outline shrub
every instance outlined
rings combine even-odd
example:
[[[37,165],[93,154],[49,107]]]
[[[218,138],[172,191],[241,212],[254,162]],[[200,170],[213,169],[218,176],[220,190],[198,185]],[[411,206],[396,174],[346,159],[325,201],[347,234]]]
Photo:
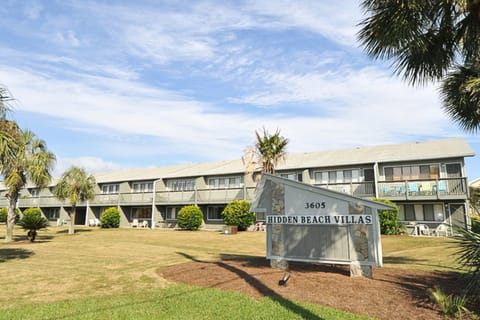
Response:
[[[27,208],[23,213],[23,217],[18,221],[18,225],[22,227],[24,230],[28,230],[27,234],[27,238],[32,242],[36,239],[37,231],[38,230],[48,227],[49,224],[47,219],[43,217],[40,208]]]
[[[203,213],[200,208],[194,205],[184,206],[178,213],[177,221],[178,225],[181,229],[192,230],[198,230],[201,225],[202,225],[203,221]]]
[[[0,223],[6,223],[8,214],[8,208],[0,208]],[[20,219],[19,210],[17,207],[15,210],[15,222],[16,224],[19,220]]]
[[[478,234],[480,234],[480,218],[476,217],[471,217],[471,231],[474,232]]]
[[[446,318],[450,319],[451,317],[463,319],[463,314],[469,315],[472,313],[466,308],[467,298],[465,295],[448,295],[443,292],[437,285],[433,289],[429,289],[428,293],[433,301],[438,305],[444,314]]]
[[[101,222],[101,227],[104,228],[119,228],[120,222],[120,211],[115,207],[110,207],[103,212],[100,218]]]
[[[400,225],[398,221],[398,214],[399,210],[397,206],[392,202],[386,199],[374,198],[373,200],[381,203],[395,207],[397,209],[391,210],[379,210],[379,216],[380,228],[381,234],[392,235],[400,233]]]
[[[250,202],[243,200],[234,200],[229,203],[221,213],[224,219],[224,224],[229,225],[238,226],[238,230],[243,231],[247,229],[251,225],[254,223],[255,213],[249,212],[250,208]]]

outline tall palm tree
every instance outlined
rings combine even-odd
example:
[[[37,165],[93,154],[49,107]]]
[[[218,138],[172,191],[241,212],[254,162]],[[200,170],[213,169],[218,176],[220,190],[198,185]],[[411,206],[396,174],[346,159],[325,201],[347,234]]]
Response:
[[[396,72],[413,85],[423,84],[440,81],[441,85],[440,90],[444,111],[465,131],[476,132],[480,127],[480,0],[363,0],[362,6],[367,17],[360,23],[361,29],[358,34],[360,40],[368,55],[376,59],[390,60]]]
[[[82,168],[73,166],[65,172],[63,174],[59,181],[53,190],[54,195],[61,200],[68,200],[71,206],[70,219],[69,234],[74,234],[74,227],[77,203],[89,200],[93,200],[95,196],[94,190],[96,183],[95,179],[93,175],[87,175],[86,171]]]
[[[267,130],[264,127],[262,136],[258,131],[255,131],[257,141],[255,146],[257,155],[259,159],[262,164],[262,171],[266,173],[275,174],[275,168],[280,160],[284,159],[286,155],[286,148],[288,144],[289,140],[280,135],[278,128],[274,134],[269,134]]]
[[[9,154],[2,153],[0,159],[0,164],[1,174],[4,179],[4,183],[7,190],[7,198],[9,203],[7,221],[7,232],[5,241],[9,242],[13,240],[13,230],[15,219],[15,210],[21,189],[29,182],[38,187],[43,188],[47,186],[51,179],[51,170],[55,162],[55,155],[47,150],[46,143],[42,140],[37,138],[34,133],[29,130],[22,131],[15,122],[3,120],[0,124],[1,129],[9,136],[9,150],[14,152]]]
[[[0,86],[0,121],[2,121],[6,120],[6,114],[11,111],[11,109],[10,102],[14,100],[7,88],[3,87]]]

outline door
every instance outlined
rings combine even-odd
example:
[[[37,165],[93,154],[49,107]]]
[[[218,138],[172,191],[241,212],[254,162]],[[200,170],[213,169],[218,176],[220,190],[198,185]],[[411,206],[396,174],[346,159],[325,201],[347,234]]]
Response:
[[[447,185],[448,183],[448,190],[449,194],[461,194],[465,192],[462,187],[462,182],[461,165],[458,163],[449,163],[451,164],[446,164],[446,175],[449,179]]]
[[[76,210],[74,225],[85,225],[86,223],[86,207],[77,207]]]
[[[450,221],[454,229],[457,228],[463,228],[463,229],[467,227],[466,217],[466,213],[464,204],[449,204]]]

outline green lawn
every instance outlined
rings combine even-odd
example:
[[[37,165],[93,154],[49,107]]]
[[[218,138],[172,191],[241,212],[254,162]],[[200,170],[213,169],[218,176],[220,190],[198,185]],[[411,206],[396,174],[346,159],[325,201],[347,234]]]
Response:
[[[157,275],[157,270],[163,267],[188,261],[188,256],[203,260],[215,260],[224,255],[265,256],[265,232],[244,232],[228,236],[212,231],[191,232],[167,230],[148,230],[82,228],[73,236],[66,235],[66,228],[53,228],[39,233],[38,241],[34,243],[19,241],[7,244],[2,242],[5,234],[5,225],[0,228],[0,272],[1,276],[0,305],[0,319],[189,319],[247,318],[256,319],[365,319],[331,309],[290,300],[268,299],[255,299],[236,293],[229,293],[217,290],[185,286],[169,283]],[[394,267],[452,271],[457,267],[452,256],[456,244],[445,238],[418,238],[406,237],[386,237],[382,239],[385,266]],[[16,229],[17,240],[24,239],[23,230]]]

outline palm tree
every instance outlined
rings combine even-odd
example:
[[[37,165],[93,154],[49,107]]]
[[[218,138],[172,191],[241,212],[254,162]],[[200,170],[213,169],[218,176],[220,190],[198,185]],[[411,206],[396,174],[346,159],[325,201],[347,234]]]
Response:
[[[0,155],[1,163],[5,163],[8,157],[10,159],[15,156],[17,146],[17,142],[12,134],[18,132],[16,125],[6,120],[6,114],[11,111],[10,103],[13,99],[6,88],[0,87]]]
[[[364,0],[361,4],[367,17],[360,23],[361,28],[358,34],[360,40],[368,55],[376,59],[391,60],[396,73],[413,85],[423,84],[440,81],[441,85],[440,90],[444,111],[465,131],[476,132],[480,127],[480,0],[375,0]]]
[[[263,135],[260,135],[258,131],[255,132],[257,141],[255,146],[257,155],[259,160],[262,164],[262,170],[264,173],[275,174],[275,168],[280,160],[284,159],[286,155],[286,148],[288,144],[289,140],[280,135],[280,131],[278,130],[273,134],[271,136],[265,128],[263,130]]]
[[[61,200],[68,200],[71,206],[69,234],[74,234],[74,227],[77,203],[89,200],[93,200],[95,196],[94,188],[96,183],[95,179],[92,175],[88,175],[83,168],[73,166],[65,172],[64,172],[58,183],[53,190],[54,195]]]
[[[22,131],[15,122],[3,120],[0,120],[0,128],[6,133],[7,138],[5,145],[10,152],[5,153],[3,147],[0,156],[0,164],[1,174],[4,178],[4,183],[7,190],[6,196],[9,203],[7,221],[7,232],[5,241],[9,242],[13,240],[13,229],[15,221],[15,210],[21,189],[29,182],[38,187],[43,188],[47,186],[51,179],[50,172],[55,161],[55,157],[53,153],[49,152],[44,141],[36,137],[34,133],[29,130]]]
[[[6,119],[6,114],[11,111],[11,109],[10,102],[14,100],[11,95],[7,88],[3,87],[0,87],[0,121],[5,121]]]

